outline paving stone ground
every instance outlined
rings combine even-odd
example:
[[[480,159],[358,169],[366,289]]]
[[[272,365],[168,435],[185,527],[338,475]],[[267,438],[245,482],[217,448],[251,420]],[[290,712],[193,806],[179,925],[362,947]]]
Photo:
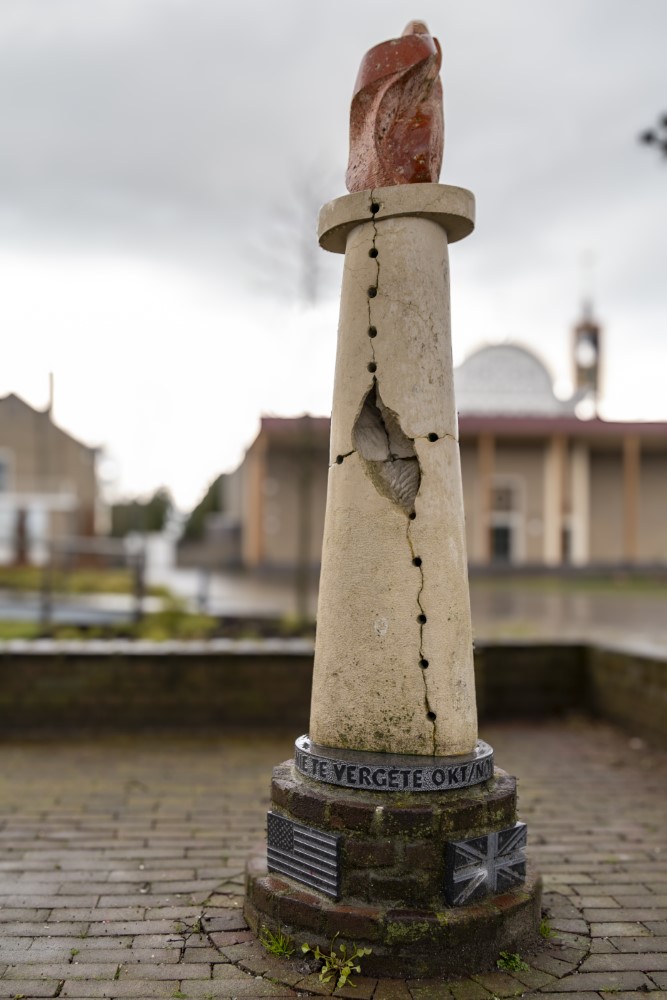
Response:
[[[153,736],[53,742],[11,742],[0,745],[0,998],[190,998],[194,1000],[297,996],[329,992],[308,969],[273,958],[251,939],[241,915],[244,858],[262,836],[271,766],[290,755],[291,735],[249,733],[217,739]],[[567,993],[574,1000],[596,1000],[611,992],[623,1000],[651,991],[655,1000],[667,999],[667,755],[603,724],[573,720],[487,727],[481,735],[494,745],[498,765],[519,776],[520,815],[529,822],[531,856],[544,875],[550,934],[539,954],[521,957],[530,968],[494,972],[458,981],[391,981],[355,977],[356,986],[336,993],[364,1000],[482,1000],[534,994],[546,1000]]]

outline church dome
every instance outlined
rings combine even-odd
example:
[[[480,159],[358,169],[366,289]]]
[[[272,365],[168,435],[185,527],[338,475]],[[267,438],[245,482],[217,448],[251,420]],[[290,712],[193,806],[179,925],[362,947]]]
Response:
[[[555,396],[550,373],[541,360],[526,348],[513,344],[488,345],[471,354],[454,372],[456,402],[458,411],[463,414],[554,416],[574,413],[575,399],[561,401]]]

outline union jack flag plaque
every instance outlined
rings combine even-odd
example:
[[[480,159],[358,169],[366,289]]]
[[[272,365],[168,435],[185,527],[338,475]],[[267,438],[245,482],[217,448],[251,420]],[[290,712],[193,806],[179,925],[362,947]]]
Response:
[[[301,825],[282,815],[269,811],[267,819],[267,854],[268,870],[278,872],[336,899],[340,897],[340,836],[332,835]]]
[[[445,895],[450,906],[461,906],[478,900],[489,894],[497,894],[509,891],[524,882],[526,873],[526,854],[527,828],[525,823],[517,822],[513,827],[467,840],[447,843],[446,851]]]

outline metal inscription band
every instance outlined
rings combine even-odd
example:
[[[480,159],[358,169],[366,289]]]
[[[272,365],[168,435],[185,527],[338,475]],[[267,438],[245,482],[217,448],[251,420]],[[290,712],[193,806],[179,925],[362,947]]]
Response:
[[[295,763],[297,770],[307,777],[326,783],[344,787],[381,792],[404,791],[439,791],[456,789],[484,782],[493,776],[493,749],[480,739],[472,753],[454,757],[430,757],[415,755],[401,755],[354,751],[323,747],[313,743],[307,736],[301,736],[295,743]]]
[[[281,873],[337,899],[340,895],[340,836],[332,835],[307,827],[270,810],[267,817],[267,870]]]

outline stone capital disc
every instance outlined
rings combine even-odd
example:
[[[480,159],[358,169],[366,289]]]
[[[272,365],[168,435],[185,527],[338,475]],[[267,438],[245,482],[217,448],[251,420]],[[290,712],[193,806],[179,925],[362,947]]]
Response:
[[[420,217],[434,222],[446,230],[448,242],[452,243],[467,237],[474,230],[475,208],[474,195],[469,190],[454,186],[431,183],[415,183],[372,189],[343,196],[324,205],[320,212],[318,224],[318,240],[323,249],[337,253],[345,253],[348,235],[357,225],[403,216]]]

